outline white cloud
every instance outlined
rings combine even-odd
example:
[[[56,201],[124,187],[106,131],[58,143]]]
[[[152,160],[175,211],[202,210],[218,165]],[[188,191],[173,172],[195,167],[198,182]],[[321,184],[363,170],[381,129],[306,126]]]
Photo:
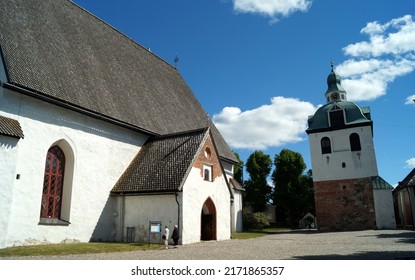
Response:
[[[257,108],[251,110],[243,111],[236,107],[225,107],[220,113],[213,116],[213,121],[229,145],[234,148],[251,149],[265,149],[269,147],[274,147],[281,146],[288,143],[298,142],[304,140],[302,137],[307,127],[307,122],[308,116],[314,114],[317,108],[310,103],[301,101],[297,99],[278,96],[271,99],[271,104],[263,105]]]
[[[411,73],[415,68],[415,60],[403,59],[397,59],[393,60],[387,59],[382,59],[373,59],[361,60],[357,60],[353,59],[345,61],[336,68],[336,72],[342,77],[342,84],[347,92],[348,94],[348,99],[352,101],[373,100],[386,94],[388,83],[393,82],[395,78]]]
[[[286,17],[298,11],[302,12],[306,12],[310,7],[312,3],[312,0],[233,0],[234,6],[234,10],[238,12],[247,13],[252,13],[264,15],[272,18],[272,22],[278,21],[278,17],[282,16]]]
[[[381,96],[386,94],[388,83],[393,82],[395,78],[408,74],[414,71],[415,67],[415,23],[409,14],[400,18],[394,19],[384,24],[373,22],[368,23],[360,32],[369,36],[369,40],[351,44],[343,48],[344,53],[352,57],[338,66],[336,70],[342,78],[342,83],[348,94],[348,99],[352,101],[373,100]]]
[[[344,49],[345,54],[353,56],[360,56],[367,57],[372,56],[376,57],[387,54],[401,55],[405,53],[415,51],[415,22],[413,22],[411,15],[407,15],[400,18],[394,19],[382,25],[377,22],[368,23],[361,31],[361,33],[369,35],[369,41],[360,42],[346,46]]]
[[[415,158],[412,158],[406,161],[407,167],[411,168],[415,168]]]
[[[406,100],[405,104],[410,105],[414,105],[415,103],[415,93],[414,95],[408,96]]]

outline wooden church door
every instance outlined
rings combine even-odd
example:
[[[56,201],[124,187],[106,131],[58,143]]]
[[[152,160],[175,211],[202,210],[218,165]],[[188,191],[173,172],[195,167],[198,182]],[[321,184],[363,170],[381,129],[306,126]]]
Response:
[[[209,197],[204,204],[202,208],[201,215],[201,240],[216,240],[216,210],[212,200]]]

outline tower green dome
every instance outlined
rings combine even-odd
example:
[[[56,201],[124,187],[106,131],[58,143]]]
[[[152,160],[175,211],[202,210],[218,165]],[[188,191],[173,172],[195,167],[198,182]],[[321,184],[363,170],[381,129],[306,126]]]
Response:
[[[330,112],[342,112],[344,121],[343,125],[337,128],[343,128],[346,126],[356,126],[365,124],[367,125],[371,123],[370,109],[367,107],[361,108],[353,102],[347,101],[340,101],[338,102],[331,102],[326,104],[322,106],[316,111],[314,115],[309,117],[308,122],[308,127],[307,132],[311,132],[317,130],[331,129],[335,129],[335,128],[330,119]]]
[[[317,131],[342,129],[347,126],[351,126],[372,125],[372,122],[370,114],[370,110],[368,107],[362,108],[352,102],[346,100],[346,96],[347,94],[344,88],[342,87],[340,77],[334,70],[333,65],[330,73],[327,78],[327,85],[328,87],[325,94],[327,103],[319,108],[314,115],[309,116],[307,133],[312,133]]]

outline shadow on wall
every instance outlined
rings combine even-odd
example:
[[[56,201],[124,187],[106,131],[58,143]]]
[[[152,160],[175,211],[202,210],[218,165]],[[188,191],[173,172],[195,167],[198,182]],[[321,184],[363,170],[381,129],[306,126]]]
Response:
[[[117,237],[116,226],[114,217],[113,204],[113,198],[109,196],[101,213],[90,239],[90,242],[113,242],[117,241]]]
[[[3,136],[5,137],[0,137],[0,148],[6,150],[11,150],[15,148],[16,147],[19,140],[20,139],[9,137]],[[2,136],[1,134],[0,136]]]

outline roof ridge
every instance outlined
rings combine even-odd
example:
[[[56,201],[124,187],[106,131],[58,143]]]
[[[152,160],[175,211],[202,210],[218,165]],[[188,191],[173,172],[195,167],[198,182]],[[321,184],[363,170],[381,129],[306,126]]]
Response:
[[[147,48],[142,45],[127,35],[120,30],[110,24],[92,13],[76,3],[71,0],[66,0],[69,2],[84,12],[85,12],[93,17],[100,22],[101,22],[109,27],[124,37],[131,41],[134,45],[139,47],[143,49],[154,56],[155,57],[174,69],[178,69],[167,61],[151,51]]]
[[[200,128],[191,130],[174,133],[167,134],[158,136],[157,136],[152,140],[160,140],[168,138],[170,138],[178,136],[182,136],[199,133],[203,133],[208,131],[211,129],[208,127],[203,127],[205,128]]]

